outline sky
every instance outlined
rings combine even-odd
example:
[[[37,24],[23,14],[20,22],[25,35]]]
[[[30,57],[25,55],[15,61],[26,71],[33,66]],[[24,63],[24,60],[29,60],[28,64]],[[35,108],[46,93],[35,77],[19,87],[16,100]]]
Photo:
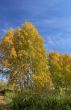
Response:
[[[61,52],[59,53],[64,53],[71,54],[71,0],[0,0],[0,40],[1,40],[3,35],[7,32],[7,30],[9,27],[16,28],[26,21],[28,21],[32,23],[38,30],[40,34],[43,38],[44,39],[45,47],[47,51],[47,52],[56,51]]]

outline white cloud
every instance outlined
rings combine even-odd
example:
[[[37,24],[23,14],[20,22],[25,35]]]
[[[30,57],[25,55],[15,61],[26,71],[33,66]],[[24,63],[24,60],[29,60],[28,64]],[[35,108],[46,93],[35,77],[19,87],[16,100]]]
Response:
[[[65,36],[64,37],[62,33],[59,33],[55,35],[49,35],[47,38],[46,36],[44,42],[45,40],[45,45],[48,47],[49,46],[48,50],[50,47],[52,50],[57,48],[60,49],[60,48],[63,49],[68,48],[66,49],[71,49],[71,35],[69,34]]]
[[[50,27],[55,27],[53,28],[57,27],[55,28],[60,27],[68,27],[66,28],[71,27],[71,16],[70,18],[60,17],[57,18],[56,16],[55,18],[49,19],[44,19],[44,21],[42,21]]]

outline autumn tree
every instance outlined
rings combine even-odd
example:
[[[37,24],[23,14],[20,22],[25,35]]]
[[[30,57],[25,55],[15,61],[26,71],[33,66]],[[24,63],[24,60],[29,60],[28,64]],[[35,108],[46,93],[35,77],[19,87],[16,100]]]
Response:
[[[55,88],[61,88],[59,87],[66,88],[70,88],[71,84],[71,56],[70,56],[66,54],[60,54],[56,52],[50,52],[47,56],[48,66],[49,64],[49,70],[51,73],[52,80],[54,84]]]
[[[47,59],[49,67],[49,70],[51,74],[52,80],[56,89],[58,87],[63,83],[60,81],[60,77],[62,77],[61,74],[60,69],[61,71],[61,66],[59,64],[59,54],[55,52],[52,52],[47,55]]]
[[[43,87],[44,85],[48,85],[49,83],[49,87],[51,85],[51,81],[50,76],[48,73],[48,68],[46,58],[46,52],[44,47],[44,43],[42,38],[39,34],[37,30],[31,23],[27,22],[23,24],[22,28],[17,28],[16,30],[10,29],[8,31],[4,37],[3,38],[1,44],[1,54],[3,55],[2,62],[4,66],[10,69],[10,72],[6,73],[6,74],[8,77],[10,81],[11,82],[15,83],[17,85],[21,88],[22,91],[23,87],[32,87],[33,85],[37,87]]]
[[[62,63],[61,66],[62,66],[62,70],[61,71],[64,76],[64,86],[67,90],[68,87],[70,90],[71,86],[71,56],[67,54],[62,54],[60,58],[60,62]]]

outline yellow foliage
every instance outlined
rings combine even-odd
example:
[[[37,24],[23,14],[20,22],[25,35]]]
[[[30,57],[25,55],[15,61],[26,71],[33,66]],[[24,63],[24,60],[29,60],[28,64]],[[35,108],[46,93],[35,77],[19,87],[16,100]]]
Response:
[[[3,62],[4,65],[8,67],[12,65],[11,64],[7,62],[9,61],[6,59],[4,59]]]
[[[2,43],[7,43],[9,41],[9,37],[4,36],[2,40],[4,42]]]
[[[45,86],[49,88],[53,86],[52,80],[51,80],[50,76],[47,76],[44,72],[43,74],[35,75],[33,75],[33,79],[35,84],[34,84],[37,88],[41,88],[45,87]]]
[[[8,38],[10,37],[4,36],[2,40],[4,44],[5,42],[5,44],[8,43],[13,44],[13,43],[12,39]]]
[[[28,35],[30,33],[32,37],[36,37],[34,36],[32,35],[36,35],[34,34],[38,35],[38,32],[36,28],[34,28],[34,26],[29,22],[25,22],[22,27],[24,30],[25,31],[25,35]]]
[[[17,55],[15,49],[16,48],[12,48],[10,54],[11,56],[16,57],[17,57]]]

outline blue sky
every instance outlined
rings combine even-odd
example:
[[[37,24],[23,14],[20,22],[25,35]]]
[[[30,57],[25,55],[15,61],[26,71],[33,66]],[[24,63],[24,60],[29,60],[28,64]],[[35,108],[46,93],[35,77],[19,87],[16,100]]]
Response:
[[[0,39],[1,41],[2,37],[6,32],[9,27],[11,27],[15,28],[22,25],[20,24],[24,23],[22,22],[28,21],[32,22],[36,27],[41,35],[43,36],[45,44],[46,49],[48,52],[53,51],[57,51],[61,53],[66,53],[71,54],[71,0],[0,0]]]

